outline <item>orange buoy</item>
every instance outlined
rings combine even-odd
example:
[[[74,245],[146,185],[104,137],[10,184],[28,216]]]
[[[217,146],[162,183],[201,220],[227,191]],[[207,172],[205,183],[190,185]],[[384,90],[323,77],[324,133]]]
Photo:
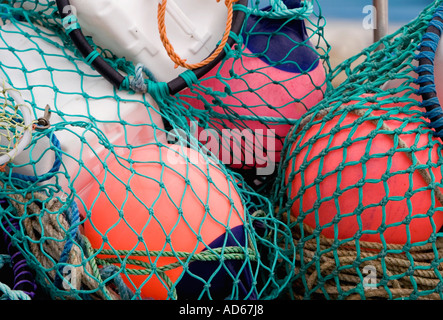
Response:
[[[441,156],[441,145],[427,126],[427,120],[422,117],[420,107],[402,103],[380,103],[380,97],[378,101],[366,103],[360,107],[351,108],[358,102],[354,100],[343,105],[352,107],[344,112],[328,113],[329,121],[322,121],[323,115],[311,122],[305,132],[297,137],[290,149],[291,159],[286,171],[286,183],[290,184],[289,193],[294,202],[291,208],[291,214],[302,219],[305,224],[313,228],[321,228],[321,233],[328,238],[346,239],[355,237],[362,241],[381,242],[400,244],[427,240],[433,232],[438,232],[443,223],[443,215],[438,208],[442,206],[441,199],[438,194],[443,190],[431,184],[442,182],[442,170],[438,160]],[[365,95],[361,98],[367,98],[373,95]]]
[[[223,298],[232,291],[233,281],[229,282],[222,274],[226,268],[219,268],[220,261],[210,263],[186,261],[186,258],[178,257],[178,252],[197,254],[215,246],[246,246],[245,234],[243,226],[245,215],[242,200],[234,185],[221,170],[219,166],[196,151],[179,145],[170,145],[164,146],[150,145],[142,148],[133,149],[130,160],[114,159],[108,161],[104,170],[92,187],[87,201],[88,211],[84,231],[94,249],[133,250],[149,253],[159,252],[172,253],[172,256],[139,256],[130,253],[126,256],[115,251],[114,255],[97,253],[98,259],[121,258],[120,262],[114,264],[119,266],[125,263],[126,273],[122,273],[124,282],[134,291],[139,290],[142,298],[168,299],[168,290],[165,277],[174,283],[180,278],[180,282],[191,284],[184,286],[176,286],[178,297],[199,297],[206,282],[218,278],[219,283],[211,283],[210,296]],[[144,267],[135,264],[130,259],[148,264],[153,271],[138,276],[130,272]],[[170,270],[160,271],[163,266],[180,263]],[[199,267],[192,269],[192,265],[200,263]],[[193,275],[189,276],[186,270],[192,270]],[[235,269],[235,261],[230,267]],[[219,277],[213,277],[218,271]]]

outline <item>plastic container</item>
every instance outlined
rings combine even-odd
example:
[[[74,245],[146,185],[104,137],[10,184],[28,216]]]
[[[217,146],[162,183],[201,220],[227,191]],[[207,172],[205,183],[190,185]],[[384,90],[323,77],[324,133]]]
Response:
[[[186,69],[182,67],[175,68],[175,64],[169,56],[161,41],[157,19],[158,6],[160,1],[133,0],[129,1],[113,0],[71,0],[71,7],[65,10],[71,10],[78,18],[81,27],[84,34],[93,38],[94,43],[109,50],[119,57],[124,57],[136,64],[140,63],[146,66],[153,75],[157,81],[167,82],[175,78]],[[228,11],[224,1],[206,0],[168,0],[166,8],[165,23],[167,36],[176,53],[188,63],[197,63],[208,57],[217,46],[225,31]]]

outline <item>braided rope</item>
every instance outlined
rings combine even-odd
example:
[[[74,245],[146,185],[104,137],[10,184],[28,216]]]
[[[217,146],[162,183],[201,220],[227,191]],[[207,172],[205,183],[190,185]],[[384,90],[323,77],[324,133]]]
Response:
[[[297,263],[296,272],[298,278],[293,285],[293,294],[295,299],[303,299],[307,296],[319,298],[352,300],[363,299],[403,299],[408,298],[412,300],[425,299],[442,299],[440,288],[442,279],[443,265],[436,262],[443,254],[443,238],[438,238],[435,243],[428,243],[424,245],[412,245],[386,244],[353,240],[340,242],[334,239],[328,239],[321,234],[317,236],[315,230],[309,226],[296,224],[292,227],[294,243],[298,252],[296,259]],[[378,276],[378,283],[374,286],[364,288],[364,280],[365,274],[361,271],[368,266],[374,268]],[[290,223],[295,223],[296,219],[289,215]],[[287,214],[283,215],[288,218]]]
[[[174,63],[175,61],[175,69],[179,66],[183,67],[190,70],[199,68],[207,65],[213,61],[221,52],[224,48],[227,42],[229,37],[233,19],[233,5],[238,0],[225,0],[225,3],[228,10],[228,14],[227,18],[226,27],[222,38],[220,43],[212,54],[208,57],[202,61],[197,63],[191,64],[186,63],[186,59],[182,59],[175,51],[167,36],[166,28],[165,23],[165,16],[166,12],[167,0],[162,0],[162,3],[158,5],[158,27],[161,41],[169,56]],[[215,1],[220,2],[220,0]]]
[[[86,288],[94,292],[99,298],[118,299],[118,295],[104,286],[98,269],[91,259],[87,259],[79,243],[87,241],[83,236],[73,244],[71,239],[72,235],[67,233],[71,227],[65,215],[58,213],[63,211],[65,205],[56,199],[49,199],[46,195],[32,191],[25,196],[16,193],[9,195],[11,204],[17,211],[19,217],[23,218],[23,225],[27,235],[31,241],[28,242],[30,251],[38,262],[46,271],[53,282],[59,277],[60,267],[69,265],[71,273],[69,287],[64,284],[63,289],[68,290],[78,290]],[[58,264],[64,253],[67,254],[64,264]],[[69,252],[65,252],[65,245],[71,241],[71,246]],[[40,208],[37,202],[44,203],[44,209]],[[90,253],[91,249],[86,244],[86,251]]]
[[[125,262],[126,267],[125,270],[128,275],[149,275],[156,272],[165,283],[172,299],[176,300],[178,297],[174,283],[167,275],[166,272],[180,267],[185,263],[189,263],[195,261],[217,261],[238,260],[243,261],[246,259],[253,261],[258,261],[258,256],[254,249],[250,246],[247,250],[241,247],[229,246],[221,248],[216,248],[198,253],[162,251],[149,251],[113,250],[107,249],[95,250],[95,254],[99,253],[104,258],[98,257],[96,259],[97,263],[106,267],[110,267],[117,263],[121,263],[121,259],[115,256],[126,257]],[[179,261],[161,266],[156,266],[153,268],[151,264],[147,262],[135,259],[135,257],[175,257]],[[144,268],[142,269],[134,269],[127,266],[136,266]]]
[[[18,290],[14,290],[5,284],[0,282],[0,292],[1,292],[5,293],[1,296],[0,295],[0,300],[7,300],[5,299],[12,300],[30,300],[31,298],[29,295],[22,291]]]

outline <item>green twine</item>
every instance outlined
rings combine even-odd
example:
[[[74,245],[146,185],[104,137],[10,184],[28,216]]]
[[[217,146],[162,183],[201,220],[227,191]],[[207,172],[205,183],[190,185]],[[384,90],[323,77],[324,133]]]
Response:
[[[164,251],[142,251],[136,250],[132,251],[128,250],[112,250],[108,249],[102,250],[95,250],[95,254],[99,253],[101,255],[119,256],[144,257],[173,257],[184,260],[156,268],[161,271],[166,271],[174,269],[183,265],[183,261],[189,262],[196,261],[218,261],[222,259],[225,260],[243,260],[247,258],[252,261],[257,261],[257,255],[252,249],[248,248],[245,254],[245,249],[240,247],[222,247],[196,253]],[[152,266],[146,262],[134,259],[127,259],[128,263],[126,263],[144,267],[147,270],[129,269],[127,273],[136,274],[148,274],[152,272]],[[122,259],[108,257],[110,258],[97,258],[98,263],[120,263]]]
[[[91,65],[96,58],[100,56],[100,54],[95,50],[94,50],[86,57],[85,58],[85,62],[89,65]]]
[[[5,284],[0,282],[0,292],[1,292],[5,293],[1,296],[0,295],[0,300],[31,300],[30,296],[25,293],[25,292],[18,290],[13,290],[8,286]]]
[[[184,79],[188,87],[190,87],[194,84],[198,82],[198,79],[195,73],[191,70],[187,70],[183,72],[179,75],[179,76]]]

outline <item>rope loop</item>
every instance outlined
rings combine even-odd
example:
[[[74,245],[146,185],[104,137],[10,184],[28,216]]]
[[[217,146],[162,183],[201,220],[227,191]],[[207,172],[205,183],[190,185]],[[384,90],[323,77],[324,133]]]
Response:
[[[167,2],[167,0],[162,0],[161,4],[158,5],[158,27],[161,41],[169,56],[172,61],[175,62],[175,69],[179,66],[183,67],[190,70],[200,68],[207,65],[216,59],[224,48],[229,38],[232,25],[233,18],[234,4],[237,0],[225,0],[225,4],[228,10],[228,14],[227,18],[226,27],[222,38],[219,44],[213,53],[201,62],[190,64],[186,63],[186,59],[182,59],[175,51],[167,36],[166,28],[165,23],[165,17]],[[220,2],[220,0],[215,1]]]

